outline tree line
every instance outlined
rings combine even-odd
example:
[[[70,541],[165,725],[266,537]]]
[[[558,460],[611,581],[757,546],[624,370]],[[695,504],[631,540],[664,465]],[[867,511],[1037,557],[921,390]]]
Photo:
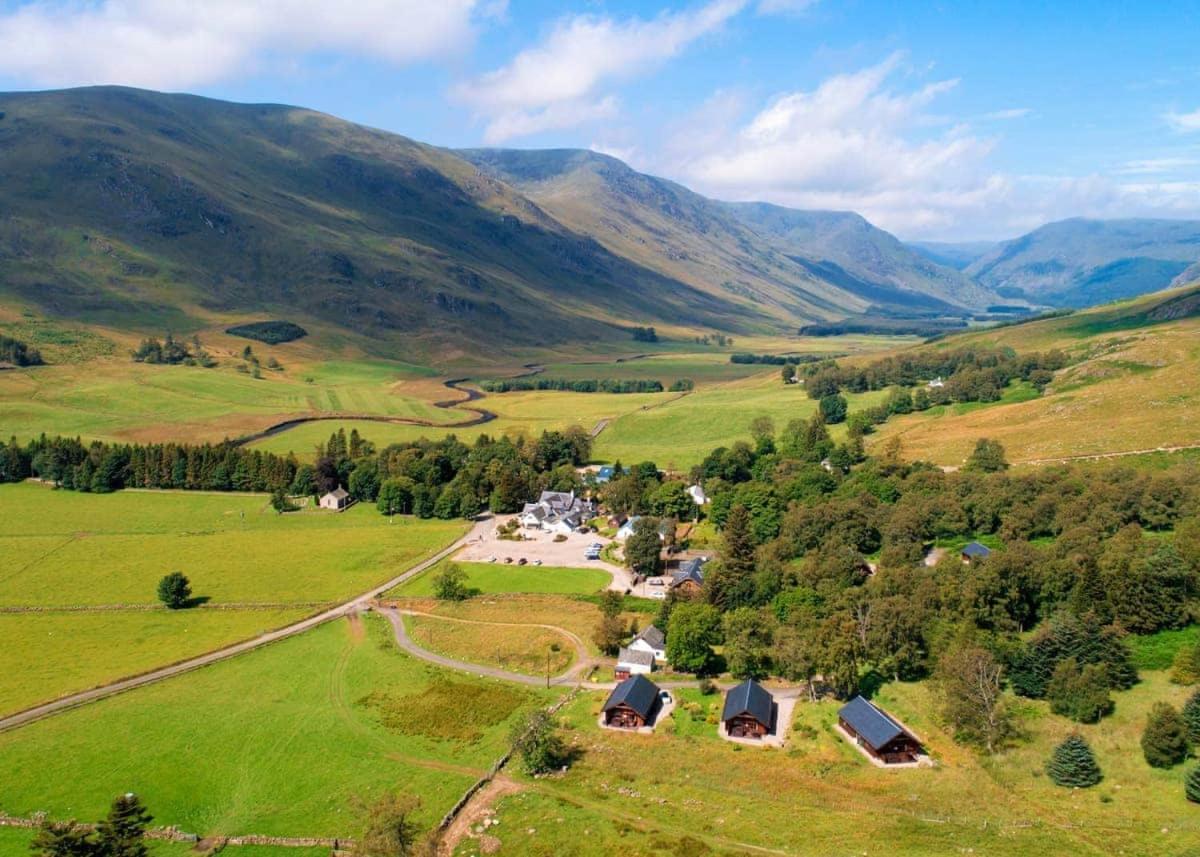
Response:
[[[197,365],[209,368],[216,366],[217,362],[203,347],[198,337],[194,336],[190,343],[178,340],[169,331],[163,341],[153,337],[144,339],[132,353],[133,361],[152,364]]]
[[[793,366],[801,364],[818,362],[826,358],[811,354],[790,355],[743,353],[735,353],[730,356],[730,362],[734,364],[742,364],[787,365]]]
[[[477,382],[484,392],[501,393],[516,391],[565,391],[581,393],[608,393],[619,394],[663,392],[665,388],[661,381],[640,379],[558,379],[531,376],[505,379],[487,379]],[[679,392],[693,389],[695,383],[690,379],[677,379],[666,388],[673,392]]]

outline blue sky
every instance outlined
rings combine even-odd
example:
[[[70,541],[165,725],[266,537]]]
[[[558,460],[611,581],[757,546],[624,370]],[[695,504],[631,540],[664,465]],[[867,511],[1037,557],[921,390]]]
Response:
[[[1008,237],[1062,217],[1200,217],[1200,3],[896,3],[823,0],[710,0],[698,2],[531,2],[491,0],[363,0],[345,4],[300,0],[69,0],[0,0],[0,89],[116,83],[238,100],[294,103],[445,146],[592,147],[721,199],[764,199],[795,207],[853,209],[904,238],[947,240]]]

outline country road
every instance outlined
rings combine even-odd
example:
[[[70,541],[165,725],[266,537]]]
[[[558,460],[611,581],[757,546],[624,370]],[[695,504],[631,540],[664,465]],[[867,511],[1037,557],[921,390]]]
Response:
[[[369,602],[401,583],[426,570],[457,551],[472,540],[481,537],[492,524],[489,516],[477,521],[470,531],[447,547],[399,575],[356,597],[313,616],[242,642],[139,675],[54,700],[0,719],[0,731],[7,731],[71,708],[166,679],[221,661],[303,632],[367,606]]]

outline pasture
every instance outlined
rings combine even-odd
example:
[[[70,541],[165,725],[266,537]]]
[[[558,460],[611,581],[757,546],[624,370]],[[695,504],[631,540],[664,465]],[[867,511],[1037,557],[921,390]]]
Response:
[[[938,762],[937,768],[886,771],[873,767],[832,731],[838,704],[799,702],[788,747],[780,751],[734,746],[717,738],[704,710],[721,699],[684,691],[672,719],[653,736],[615,734],[594,725],[604,694],[587,694],[563,711],[568,739],[581,758],[564,776],[535,780],[517,776],[522,789],[501,799],[496,808],[501,825],[488,830],[508,852],[550,855],[568,850],[583,855],[745,853],[760,849],[786,854],[891,854],[970,853],[1032,857],[1051,853],[1188,855],[1200,839],[1200,817],[1182,795],[1187,764],[1165,772],[1149,769],[1136,744],[1150,703],[1163,698],[1180,703],[1188,690],[1168,685],[1162,673],[1152,673],[1136,688],[1117,695],[1117,712],[1095,726],[1077,726],[1050,714],[1044,703],[1017,702],[1028,740],[988,760],[956,745],[931,721],[936,702],[927,683],[885,686],[876,699],[924,737]],[[1051,785],[1041,769],[1052,748],[1074,728],[1083,733],[1094,749],[1106,779],[1092,790],[1072,791]],[[473,853],[479,842],[464,842],[457,853]],[[701,703],[697,719],[687,709],[689,703]]]
[[[574,664],[576,653],[574,643],[563,634],[553,630],[525,625],[481,624],[422,616],[405,616],[404,621],[410,637],[423,648],[441,655],[466,662],[533,676],[557,676]]]
[[[576,594],[584,595],[593,594],[606,588],[611,580],[610,574],[603,570],[583,568],[460,562],[456,563],[467,575],[466,586],[485,595],[505,593]],[[386,593],[384,597],[430,597],[434,595],[434,578],[445,567],[443,563],[403,583]]]
[[[357,622],[339,620],[240,657],[80,708],[0,735],[0,768],[13,775],[0,779],[0,809],[18,816],[42,810],[57,818],[100,818],[114,795],[134,790],[153,811],[157,822],[204,834],[256,833],[282,836],[353,835],[361,823],[353,803],[393,789],[421,796],[420,822],[430,827],[504,749],[510,724],[520,713],[551,698],[540,692],[438,671],[403,655],[393,643],[386,620],[368,613]]]
[[[349,598],[395,576],[464,533],[466,523],[396,518],[390,523],[371,507],[359,506],[340,514],[305,512],[277,516],[261,494],[125,491],[104,495],[56,491],[40,484],[0,485],[0,609],[0,703],[4,713],[202,653],[295,621],[325,605]],[[178,569],[191,579],[194,597],[205,600],[198,608],[169,612],[158,606],[156,587],[161,576]]]

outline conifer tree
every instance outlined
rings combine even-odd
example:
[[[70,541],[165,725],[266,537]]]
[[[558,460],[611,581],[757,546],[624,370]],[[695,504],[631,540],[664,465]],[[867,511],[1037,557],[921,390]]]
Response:
[[[115,799],[112,804],[107,817],[99,824],[97,833],[100,852],[111,857],[147,857],[148,853],[144,838],[146,828],[153,818],[136,794],[128,793]]]
[[[1186,725],[1188,736],[1193,743],[1200,744],[1200,690],[1196,690],[1183,707],[1181,714]]]
[[[1084,739],[1077,734],[1073,734],[1063,741],[1055,750],[1046,767],[1047,774],[1056,785],[1071,788],[1087,788],[1095,785],[1101,781],[1102,774],[1089,746]]]
[[[1200,803],[1200,765],[1197,765],[1189,774],[1185,781],[1185,796],[1190,802]]]
[[[1171,767],[1181,762],[1186,758],[1188,750],[1188,733],[1183,717],[1169,704],[1159,702],[1152,709],[1141,742],[1146,761],[1153,767],[1164,768]]]

